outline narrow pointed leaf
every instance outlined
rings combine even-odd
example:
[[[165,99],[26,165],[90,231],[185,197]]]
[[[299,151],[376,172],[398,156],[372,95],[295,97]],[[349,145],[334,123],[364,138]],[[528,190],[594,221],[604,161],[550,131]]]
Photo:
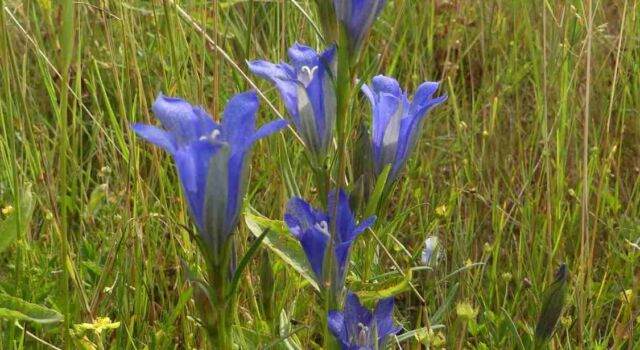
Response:
[[[11,211],[4,220],[0,220],[0,253],[5,250],[8,246],[26,231],[31,220],[35,205],[33,194],[31,191],[27,190],[22,193],[20,204],[20,211],[15,208]]]
[[[0,293],[0,319],[6,319],[32,322],[40,324],[48,324],[63,322],[63,316],[56,311],[42,306],[25,301],[19,298]]]
[[[553,334],[556,325],[560,317],[565,301],[567,287],[568,275],[566,264],[563,263],[556,272],[554,282],[548,287],[543,300],[543,304],[536,327],[535,334],[538,341],[545,342],[549,340]]]
[[[288,231],[283,221],[272,220],[256,214],[250,213],[245,214],[245,221],[249,229],[256,237],[260,237],[267,228],[271,230],[266,236],[263,241],[267,246],[290,266],[297,271],[317,290],[320,290],[314,278],[314,273],[301,246],[298,242]]]
[[[379,205],[383,195],[383,192],[386,186],[387,180],[391,167],[389,164],[383,170],[377,180],[372,194],[367,205],[366,211],[364,217],[368,217],[376,214]]]

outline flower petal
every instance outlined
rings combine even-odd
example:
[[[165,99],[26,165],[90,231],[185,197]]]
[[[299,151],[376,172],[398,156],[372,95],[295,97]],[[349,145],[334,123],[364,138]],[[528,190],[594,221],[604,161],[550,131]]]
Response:
[[[329,210],[328,212],[331,216],[335,211],[336,215],[335,221],[337,234],[336,236],[337,242],[335,243],[340,243],[353,240],[354,236],[353,233],[355,226],[355,220],[351,210],[348,196],[344,190],[340,189],[338,196],[337,207],[335,207],[336,203],[335,198],[335,191],[331,191],[329,198]]]
[[[379,341],[381,341],[386,337],[391,334],[395,334],[402,329],[394,326],[393,315],[393,311],[395,303],[393,297],[389,297],[391,298],[386,298],[379,301],[374,312],[376,323]]]
[[[411,105],[409,113],[410,115],[414,115],[427,112],[427,110],[445,101],[448,97],[446,94],[435,98],[432,97],[438,89],[440,84],[437,82],[431,82],[427,81],[419,86],[414,96],[413,102]]]
[[[254,134],[252,138],[252,143],[260,139],[270,135],[281,130],[287,126],[288,122],[282,119],[278,119],[280,120],[275,120],[268,123],[264,125]]]
[[[312,68],[319,65],[320,59],[316,51],[312,48],[308,46],[297,43],[295,43],[292,47],[288,49],[288,55],[296,71],[300,71],[304,67]]]
[[[376,216],[372,216],[364,220],[353,230],[353,234],[354,238],[365,230],[370,227],[374,224],[376,220]]]
[[[220,146],[207,141],[197,141],[189,145],[180,149],[174,154],[175,162],[181,182],[185,192],[189,206],[199,228],[204,229],[204,224],[203,211],[206,182],[209,166],[209,162]]]
[[[170,133],[166,131],[155,126],[138,123],[131,126],[138,136],[162,148],[171,154],[174,154],[177,146],[175,137]]]
[[[329,236],[325,233],[315,228],[308,228],[303,234],[300,241],[309,262],[316,275],[319,282],[323,279],[323,262]]]
[[[342,313],[335,311],[329,311],[328,318],[328,326],[330,330],[334,335],[340,342],[343,348],[349,346],[349,340],[347,330],[345,326],[344,318]]]
[[[280,64],[273,64],[273,63],[261,60],[254,61],[248,61],[249,68],[253,73],[275,85],[280,93],[286,108],[294,121],[297,126],[299,122],[297,88],[297,79],[295,71],[290,65],[282,63]]]
[[[316,222],[316,217],[315,210],[306,202],[300,198],[296,197],[292,197],[287,204],[286,214],[284,218],[287,225],[292,234],[297,238],[306,230],[314,226]]]
[[[353,331],[358,330],[358,324],[371,328],[373,319],[373,316],[370,311],[366,308],[362,306],[356,294],[350,291],[347,296],[346,301],[344,307],[344,317],[346,326],[349,331],[351,336],[356,336]]]
[[[392,95],[399,99],[400,99],[403,93],[401,88],[398,82],[393,78],[382,75],[379,75],[372,78],[372,87],[376,94],[387,93]]]
[[[251,145],[251,141],[255,128],[255,114],[259,106],[257,95],[255,91],[249,91],[244,93],[238,94],[230,99],[225,108],[221,125],[221,132],[224,141],[230,144],[231,153],[233,155],[239,152],[245,152],[247,148]]]
[[[215,127],[215,122],[200,108],[195,108],[185,100],[175,97],[170,97],[159,94],[151,109],[168,131],[173,134],[179,144],[184,144],[198,140],[202,136],[210,135]]]

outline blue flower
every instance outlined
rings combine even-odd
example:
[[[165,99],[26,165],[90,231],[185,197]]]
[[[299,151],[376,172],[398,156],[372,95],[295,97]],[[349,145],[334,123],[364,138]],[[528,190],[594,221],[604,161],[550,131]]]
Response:
[[[173,156],[190,210],[195,220],[201,236],[208,245],[214,249],[231,234],[238,220],[243,198],[246,192],[247,173],[250,149],[254,142],[285,127],[287,122],[283,120],[274,121],[265,125],[255,132],[255,114],[259,106],[256,92],[251,91],[234,96],[227,104],[221,124],[215,123],[211,116],[201,107],[193,106],[183,99],[159,95],[151,108],[165,129],[139,123],[132,125],[132,129],[142,138],[164,149]],[[208,183],[209,178],[213,179]]]
[[[267,80],[278,88],[286,108],[292,119],[301,138],[312,154],[320,159],[324,156],[331,145],[336,114],[336,98],[334,85],[332,79],[336,71],[335,47],[330,48],[321,54],[316,53],[314,49],[297,43],[287,51],[292,65],[284,63],[275,64],[261,60],[248,62],[249,68],[253,73]]]
[[[439,86],[438,82],[426,82],[419,86],[415,94],[413,103],[408,100],[408,94],[402,91],[397,81],[388,77],[380,75],[373,78],[371,87],[363,85],[362,90],[371,103],[373,112],[372,143],[373,160],[375,172],[378,176],[387,165],[391,166],[387,181],[388,185],[396,179],[416,145],[421,129],[423,119],[431,108],[447,99],[447,95],[433,97]]]
[[[396,334],[401,330],[401,327],[395,327],[392,316],[394,307],[394,301],[393,297],[380,300],[377,305],[373,314],[366,308],[361,305],[357,296],[353,293],[349,291],[345,304],[343,313],[335,311],[330,311],[328,317],[328,325],[331,331],[341,343],[343,350],[366,350],[383,349],[383,346],[388,336]]]
[[[386,4],[387,0],[333,0],[334,7],[337,19],[344,24],[349,40],[350,49],[352,53],[356,53],[360,50],[367,35],[371,27],[379,15]]]
[[[307,256],[309,262],[314,272],[318,284],[322,286],[323,274],[323,265],[325,253],[331,234],[331,230],[334,220],[331,216],[335,210],[335,230],[333,245],[335,250],[336,264],[336,273],[332,278],[332,289],[340,294],[343,287],[348,256],[352,245],[357,236],[374,223],[376,217],[370,217],[357,225],[349,205],[348,197],[344,191],[340,189],[337,204],[335,200],[335,192],[332,191],[329,197],[329,209],[328,214],[314,208],[302,199],[294,197],[288,203],[284,219],[290,231],[301,244]]]

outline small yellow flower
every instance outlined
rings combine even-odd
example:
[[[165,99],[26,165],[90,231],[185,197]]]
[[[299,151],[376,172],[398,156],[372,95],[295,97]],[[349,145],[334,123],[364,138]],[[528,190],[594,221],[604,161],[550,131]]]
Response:
[[[8,205],[2,208],[2,214],[7,215],[11,214],[14,210],[13,206],[9,205]]]
[[[436,214],[439,216],[443,217],[447,215],[448,209],[446,205],[441,205],[436,208]]]
[[[98,317],[94,323],[88,323],[76,324],[74,327],[76,332],[81,335],[90,330],[97,334],[101,334],[103,330],[116,329],[120,327],[120,322],[114,322],[108,317]]]
[[[623,292],[620,293],[620,299],[623,303],[633,305],[635,302],[635,295],[632,289],[628,289]]]
[[[460,303],[458,303],[456,307],[456,314],[460,317],[465,320],[470,320],[476,317],[478,313],[478,309],[473,307],[470,303],[464,302]]]

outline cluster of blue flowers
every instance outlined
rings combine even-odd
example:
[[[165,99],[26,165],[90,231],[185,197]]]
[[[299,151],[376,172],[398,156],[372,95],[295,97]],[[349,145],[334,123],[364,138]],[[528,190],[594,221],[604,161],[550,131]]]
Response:
[[[297,197],[292,198],[287,205],[284,220],[290,232],[300,243],[307,257],[317,283],[335,301],[327,312],[326,324],[344,349],[380,349],[391,334],[397,334],[402,328],[395,327],[392,319],[394,300],[390,298],[379,301],[374,313],[363,307],[355,294],[349,291],[345,284],[351,249],[356,238],[376,221],[375,215],[358,222],[349,202],[349,196],[342,187],[344,175],[327,166],[330,156],[336,156],[334,132],[337,118],[348,118],[348,112],[341,116],[338,105],[353,96],[340,94],[336,83],[340,65],[349,65],[349,72],[355,67],[371,27],[385,6],[387,0],[333,0],[332,4],[319,2],[319,6],[332,6],[335,23],[339,28],[339,39],[324,51],[318,52],[312,48],[297,43],[288,50],[289,63],[273,63],[261,60],[247,62],[251,71],[275,86],[314,166],[327,171],[326,178],[333,179],[332,188],[321,194],[328,199],[326,210],[314,208],[309,202]],[[234,231],[238,223],[247,189],[247,179],[252,145],[258,140],[282,129],[288,124],[285,120],[272,121],[255,131],[255,115],[259,105],[256,92],[245,92],[232,98],[226,106],[221,123],[217,124],[205,110],[181,99],[159,95],[153,106],[153,111],[165,128],[136,124],[131,127],[142,138],[162,148],[172,155],[198,232],[197,236],[209,265],[210,277],[226,275],[233,264],[228,261],[233,254]],[[396,80],[381,75],[373,78],[370,84],[363,84],[361,90],[370,102],[372,115],[370,143],[374,181],[386,171],[385,190],[399,177],[419,138],[422,122],[428,111],[445,100],[446,96],[435,96],[440,84],[436,82],[426,82],[419,86],[411,102]],[[348,57],[341,62],[339,57]]]

